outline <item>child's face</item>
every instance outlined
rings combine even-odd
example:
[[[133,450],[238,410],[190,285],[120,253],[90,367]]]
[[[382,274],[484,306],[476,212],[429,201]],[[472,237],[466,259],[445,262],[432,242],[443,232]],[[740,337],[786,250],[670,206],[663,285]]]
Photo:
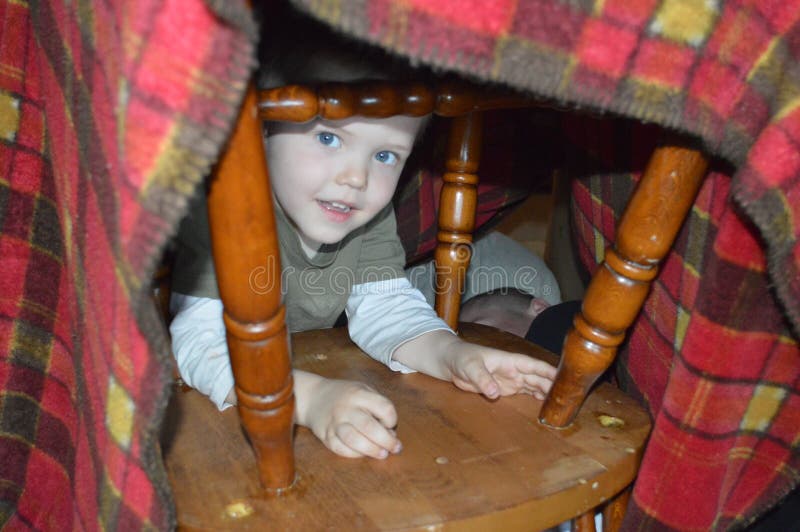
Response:
[[[317,250],[321,244],[338,243],[349,233],[368,222],[390,202],[405,162],[410,154],[422,119],[402,116],[383,119],[351,119],[339,121],[315,120],[304,124],[282,123],[271,123],[266,147],[273,191],[277,200],[298,231],[305,249]]]

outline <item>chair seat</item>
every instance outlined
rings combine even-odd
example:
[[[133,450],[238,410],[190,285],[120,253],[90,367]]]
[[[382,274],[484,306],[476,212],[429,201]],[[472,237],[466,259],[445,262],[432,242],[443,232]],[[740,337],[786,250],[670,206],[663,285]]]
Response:
[[[374,530],[416,529],[439,525],[455,525],[460,529],[486,530],[501,525],[503,530],[533,530],[546,528],[587,511],[612,497],[633,481],[650,428],[649,416],[637,403],[612,385],[603,383],[593,390],[570,429],[551,429],[536,420],[542,403],[530,396],[505,397],[493,402],[422,374],[400,375],[369,358],[350,341],[344,328],[304,332],[292,335],[293,366],[333,378],[351,379],[369,383],[395,403],[399,418],[397,433],[404,446],[402,453],[384,460],[340,458],[331,452],[307,429],[297,427],[295,437],[297,479],[293,487],[277,496],[261,490],[252,452],[233,408],[219,413],[209,400],[192,390],[174,394],[165,429],[164,453],[181,529],[321,530],[330,528]],[[462,324],[461,334],[467,340],[556,362],[555,355],[517,337],[483,325]]]

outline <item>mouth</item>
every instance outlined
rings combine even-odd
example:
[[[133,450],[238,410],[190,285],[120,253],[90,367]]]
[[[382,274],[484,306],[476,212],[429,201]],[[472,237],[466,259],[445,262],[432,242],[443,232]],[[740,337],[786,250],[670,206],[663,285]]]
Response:
[[[322,207],[327,210],[332,211],[337,213],[346,214],[355,209],[354,207],[345,203],[334,201],[317,200],[317,203]]]

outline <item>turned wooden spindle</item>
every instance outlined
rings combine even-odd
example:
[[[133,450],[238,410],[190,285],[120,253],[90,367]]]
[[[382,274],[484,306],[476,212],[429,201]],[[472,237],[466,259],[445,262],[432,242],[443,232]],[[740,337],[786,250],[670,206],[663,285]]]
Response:
[[[708,161],[699,151],[671,146],[656,149],[641,180],[627,206],[617,230],[616,246],[606,249],[605,261],[597,269],[587,289],[582,306],[565,340],[556,379],[542,407],[539,418],[542,423],[555,427],[564,427],[570,424],[594,382],[613,362],[619,345],[641,309],[652,282],[658,272],[658,265],[670,249],[702,183]]]
[[[475,112],[456,117],[452,121],[446,158],[446,166],[440,198],[437,239],[438,243],[435,251],[436,277],[435,287],[436,291],[435,311],[453,330],[457,329],[461,296],[463,290],[465,275],[471,259],[472,233],[474,229],[477,199],[478,170],[482,137],[482,112]]]
[[[511,92],[507,89],[494,89],[467,84],[461,81],[443,81],[436,87],[436,114],[445,117],[455,117],[464,115],[471,112],[493,109],[504,109],[537,107],[542,106],[552,107],[554,105],[535,100],[528,96],[518,93]]]
[[[603,530],[606,532],[617,532],[621,527],[622,522],[624,518],[631,494],[632,488],[630,485],[622,491],[607,504],[603,510]]]
[[[384,118],[395,115],[422,116],[433,112],[435,102],[432,90],[421,83],[409,83],[401,84],[378,81],[366,81],[351,84],[337,83],[322,83],[317,88],[293,85],[259,91],[259,111],[261,119],[267,121],[278,120],[296,122],[305,122],[318,117],[329,120],[339,120],[357,116],[371,118]]]
[[[424,84],[412,82],[402,83],[386,81],[363,81],[350,83],[323,83],[314,87],[294,85],[261,90],[259,94],[259,112],[262,119],[267,121],[276,120],[296,122],[304,122],[319,117],[330,120],[338,120],[358,116],[370,118],[383,118],[395,115],[422,116],[431,113],[450,118],[465,115],[471,112],[484,110],[541,106],[554,106],[533,100],[528,96],[501,91],[488,92],[460,82],[443,82],[433,90]]]
[[[590,511],[579,516],[573,519],[573,526],[572,528],[573,532],[596,532],[596,529],[594,517],[594,512]]]
[[[215,171],[208,197],[209,222],[219,291],[224,307],[224,317],[237,397],[240,418],[256,454],[261,483],[267,489],[279,490],[290,486],[294,480],[293,429],[294,405],[293,386],[284,308],[280,300],[280,260],[271,193],[261,134],[261,122],[256,111],[256,95],[252,85],[247,92],[233,133]]]

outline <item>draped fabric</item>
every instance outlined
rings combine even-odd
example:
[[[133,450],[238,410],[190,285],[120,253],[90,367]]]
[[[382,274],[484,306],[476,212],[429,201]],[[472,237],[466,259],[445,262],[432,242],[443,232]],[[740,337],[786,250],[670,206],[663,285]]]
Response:
[[[174,526],[174,512],[157,439],[171,380],[167,335],[150,298],[150,280],[162,248],[182,215],[188,197],[215,160],[230,127],[250,72],[256,31],[243,2],[160,1],[55,2],[0,0],[0,528],[11,530],[103,530],[168,529]]]
[[[305,13],[347,34],[421,63],[536,94],[568,106],[644,121],[695,136],[716,161],[622,352],[621,383],[647,403],[655,422],[626,520],[626,529],[721,529],[746,526],[798,484],[800,262],[798,211],[800,188],[800,0],[718,1],[684,0],[492,0],[291,0]],[[168,529],[174,526],[174,511],[157,442],[169,390],[170,372],[166,333],[151,302],[149,279],[194,190],[222,149],[254,61],[255,28],[241,0],[163,0],[54,2],[0,0],[0,441],[0,525],[10,529]],[[610,167],[573,164],[564,172],[573,177],[577,243],[583,260],[590,268],[599,263],[640,167],[619,168],[605,126],[617,132],[620,122],[600,120],[597,126],[563,124],[559,132],[594,162],[612,159]]]

